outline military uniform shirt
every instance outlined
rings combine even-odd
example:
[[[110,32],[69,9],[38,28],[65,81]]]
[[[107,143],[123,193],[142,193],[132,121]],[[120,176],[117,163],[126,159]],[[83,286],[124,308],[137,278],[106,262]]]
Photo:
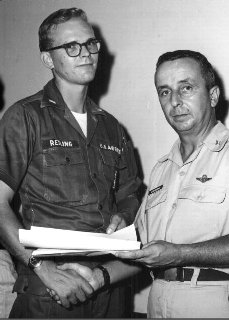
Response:
[[[128,223],[133,221],[138,205],[135,193],[140,183],[131,143],[127,140],[122,128],[116,119],[107,112],[98,107],[87,97],[86,105],[88,133],[86,138],[74,117],[64,101],[53,80],[51,80],[42,91],[18,102],[6,111],[0,123],[0,179],[10,186],[15,192],[19,192],[22,204],[22,217],[25,228],[29,228],[33,225],[38,226],[87,231],[105,232],[106,228],[110,222],[111,215],[117,212],[122,212]]]
[[[160,159],[152,170],[148,189],[144,200],[136,218],[136,222],[141,236],[142,242],[144,243],[154,240],[163,240],[178,244],[188,244],[205,241],[229,234],[229,132],[222,123],[218,122],[204,141],[198,147],[185,163],[183,163],[180,152],[180,140],[175,143],[169,154]],[[222,269],[228,273],[229,269]]]

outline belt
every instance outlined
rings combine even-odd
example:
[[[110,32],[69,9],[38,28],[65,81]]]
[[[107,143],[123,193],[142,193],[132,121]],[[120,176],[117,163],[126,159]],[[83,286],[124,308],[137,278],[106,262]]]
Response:
[[[163,279],[167,281],[178,281],[182,282],[187,281],[191,281],[194,271],[195,270],[190,268],[176,267],[178,268],[162,269],[152,269],[154,277],[154,279]],[[200,272],[197,281],[229,281],[229,274],[228,274],[224,272],[213,269],[200,269]]]

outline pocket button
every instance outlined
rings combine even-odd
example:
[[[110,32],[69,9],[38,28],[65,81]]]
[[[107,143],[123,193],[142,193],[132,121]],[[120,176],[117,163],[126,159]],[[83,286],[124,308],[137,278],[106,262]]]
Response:
[[[98,204],[98,210],[102,210],[103,207],[102,204]]]

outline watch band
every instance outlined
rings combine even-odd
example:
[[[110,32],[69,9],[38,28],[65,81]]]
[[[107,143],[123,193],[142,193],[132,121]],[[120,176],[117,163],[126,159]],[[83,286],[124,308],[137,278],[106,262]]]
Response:
[[[103,274],[104,280],[104,284],[103,288],[106,289],[108,289],[110,286],[110,276],[108,271],[105,267],[101,265],[98,265],[94,268],[97,268],[101,270]]]

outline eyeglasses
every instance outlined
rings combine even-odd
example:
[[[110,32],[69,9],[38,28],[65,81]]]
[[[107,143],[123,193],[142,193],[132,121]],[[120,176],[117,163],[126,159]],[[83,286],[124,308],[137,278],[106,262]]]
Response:
[[[69,57],[76,57],[80,55],[81,51],[84,45],[90,54],[95,54],[99,52],[100,50],[100,44],[101,46],[100,40],[99,40],[92,38],[83,43],[79,43],[75,41],[74,41],[58,46],[44,50],[45,51],[52,51],[58,49],[64,48]]]

